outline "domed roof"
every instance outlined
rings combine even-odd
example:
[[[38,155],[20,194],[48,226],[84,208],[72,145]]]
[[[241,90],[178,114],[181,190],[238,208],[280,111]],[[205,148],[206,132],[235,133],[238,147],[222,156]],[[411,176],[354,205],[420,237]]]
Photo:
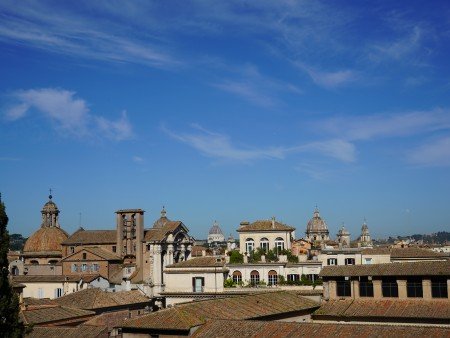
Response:
[[[163,205],[163,209],[161,211],[161,217],[154,222],[153,227],[154,228],[160,228],[164,227],[164,226],[167,222],[171,222],[169,221],[171,220],[166,217],[166,213],[167,213],[164,206]]]
[[[328,232],[328,228],[326,223],[320,216],[319,211],[316,206],[315,212],[314,210],[313,218],[310,219],[307,225],[307,232],[324,232],[324,231]]]
[[[62,248],[61,243],[68,238],[68,234],[60,228],[56,227],[42,227],[31,235],[27,240],[24,246],[23,252],[51,252],[57,251],[62,252]]]
[[[223,235],[223,233],[217,222],[215,221],[212,227],[210,228],[209,233],[210,235],[214,234],[218,234]]]
[[[347,229],[346,229],[344,225],[343,224],[341,228],[338,232],[338,235],[343,236],[348,235],[350,234]]]

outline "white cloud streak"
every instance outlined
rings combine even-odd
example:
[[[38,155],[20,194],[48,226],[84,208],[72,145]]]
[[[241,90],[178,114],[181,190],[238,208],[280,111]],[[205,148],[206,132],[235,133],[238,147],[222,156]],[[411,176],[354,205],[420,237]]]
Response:
[[[441,166],[447,167],[450,166],[450,136],[446,136],[426,143],[411,151],[407,159],[413,164],[420,166],[430,167]]]
[[[260,160],[264,159],[277,160],[283,159],[290,154],[301,153],[306,153],[329,157],[337,159],[343,162],[353,162],[355,159],[355,150],[352,144],[342,140],[336,139],[314,142],[292,147],[278,146],[264,147],[266,148],[243,146],[236,146],[231,140],[229,136],[207,130],[195,124],[191,126],[198,132],[194,133],[182,133],[174,132],[163,126],[161,128],[164,132],[174,139],[187,145],[195,149],[205,156],[221,160],[249,162],[255,160]]]
[[[56,88],[42,88],[40,89],[20,90],[11,94],[11,97],[16,103],[6,109],[4,115],[6,120],[15,121],[26,117],[27,114],[34,112],[39,112],[50,121],[55,129],[62,134],[78,137],[101,137],[119,141],[131,138],[133,136],[132,127],[126,115],[126,112],[122,112],[122,116],[117,120],[110,120],[104,117],[93,115],[90,110],[85,100],[77,97],[75,92]]]
[[[325,131],[351,141],[358,140],[368,140],[383,137],[402,137],[433,132],[440,130],[445,130],[450,129],[450,110],[446,109],[433,109],[435,110],[406,112],[393,114],[382,114],[363,116],[351,116],[332,118],[320,121],[314,123],[315,126],[320,128]]]

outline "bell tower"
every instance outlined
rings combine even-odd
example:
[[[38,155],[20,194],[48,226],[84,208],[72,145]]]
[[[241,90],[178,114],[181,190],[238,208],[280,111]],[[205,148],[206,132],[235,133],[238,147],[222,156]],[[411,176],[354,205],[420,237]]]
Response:
[[[117,231],[117,252],[122,258],[127,257],[135,261],[137,268],[142,269],[143,250],[144,230],[144,210],[140,209],[125,209],[116,211]]]

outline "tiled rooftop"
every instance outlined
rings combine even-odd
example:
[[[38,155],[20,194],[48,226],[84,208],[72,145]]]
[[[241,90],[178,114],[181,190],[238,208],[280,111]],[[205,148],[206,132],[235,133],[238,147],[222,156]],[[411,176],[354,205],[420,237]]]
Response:
[[[55,275],[21,275],[17,276],[13,276],[12,279],[13,281],[18,283],[37,282],[62,282],[66,281],[73,282],[78,282],[83,278],[80,276],[75,276]]]
[[[249,224],[245,225],[241,223],[240,227],[238,228],[237,232],[241,232],[262,231],[294,231],[295,229],[296,228],[281,223],[276,221],[272,222],[272,220],[259,220]]]
[[[319,323],[304,323],[290,322],[268,321],[252,321],[246,320],[242,321],[230,320],[213,320],[208,322],[195,331],[192,336],[197,338],[222,337],[275,337],[279,338],[302,337],[431,337],[448,337],[450,334],[450,327],[403,326],[395,325],[369,325],[353,324]]]
[[[89,338],[104,337],[108,337],[108,331],[106,327],[102,326],[81,325],[77,327],[34,327],[30,333],[24,337],[31,338],[58,338],[62,337],[67,338]]]
[[[225,261],[218,257],[208,256],[204,256],[206,257],[198,257],[194,258],[167,266],[166,268],[176,268],[197,267],[222,267],[225,265]]]
[[[167,221],[162,227],[158,228],[153,228],[146,230],[145,231],[144,237],[145,241],[160,241],[164,239],[169,233],[175,231],[179,226],[183,224],[181,221]]]
[[[103,259],[110,261],[121,260],[121,258],[114,253],[100,247],[84,247],[82,251],[84,250],[93,254]],[[62,259],[62,261],[71,261],[71,257],[78,254],[78,252],[71,254]]]
[[[55,322],[64,320],[80,318],[96,314],[94,312],[85,310],[62,306],[55,306],[51,307],[47,306],[22,311],[21,315],[24,320],[25,324],[39,324]]]
[[[314,313],[313,318],[320,319],[324,316],[330,317],[341,317],[349,319],[350,317],[367,318],[367,319],[376,317],[389,318],[420,319],[428,319],[445,320],[450,323],[450,303],[447,299],[431,300],[416,300],[382,299],[378,300],[372,299],[345,299],[343,300],[331,300],[324,302],[322,306]]]
[[[72,245],[81,244],[85,245],[90,244],[113,244],[117,242],[117,234],[116,230],[88,230],[80,229],[67,238],[66,240],[61,243],[64,245]]]
[[[450,276],[450,260],[444,261],[409,262],[378,264],[357,265],[337,266],[327,266],[322,269],[320,276],[325,277],[352,276]]]
[[[275,292],[252,294],[239,297],[215,299],[188,303],[177,305],[173,308],[165,309],[154,313],[130,320],[124,323],[124,327],[133,327],[150,329],[171,330],[169,329],[187,330],[195,326],[201,325],[208,319],[253,319],[298,312],[304,310],[312,310],[317,308],[319,304],[309,299],[300,296],[295,292],[280,291],[282,292]]]
[[[107,292],[97,288],[91,288],[72,293],[56,299],[54,301],[60,305],[76,307],[80,309],[98,309],[108,307],[114,307],[129,304],[142,303],[149,302],[149,298],[145,296],[138,290],[114,292]]]

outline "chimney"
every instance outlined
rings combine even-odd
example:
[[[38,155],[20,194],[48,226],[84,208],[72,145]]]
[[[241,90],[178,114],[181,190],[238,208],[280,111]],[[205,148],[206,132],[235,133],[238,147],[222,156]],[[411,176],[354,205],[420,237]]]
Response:
[[[273,216],[272,219],[272,229],[275,229],[275,216]]]
[[[206,250],[202,250],[202,255],[203,257],[206,256]]]

